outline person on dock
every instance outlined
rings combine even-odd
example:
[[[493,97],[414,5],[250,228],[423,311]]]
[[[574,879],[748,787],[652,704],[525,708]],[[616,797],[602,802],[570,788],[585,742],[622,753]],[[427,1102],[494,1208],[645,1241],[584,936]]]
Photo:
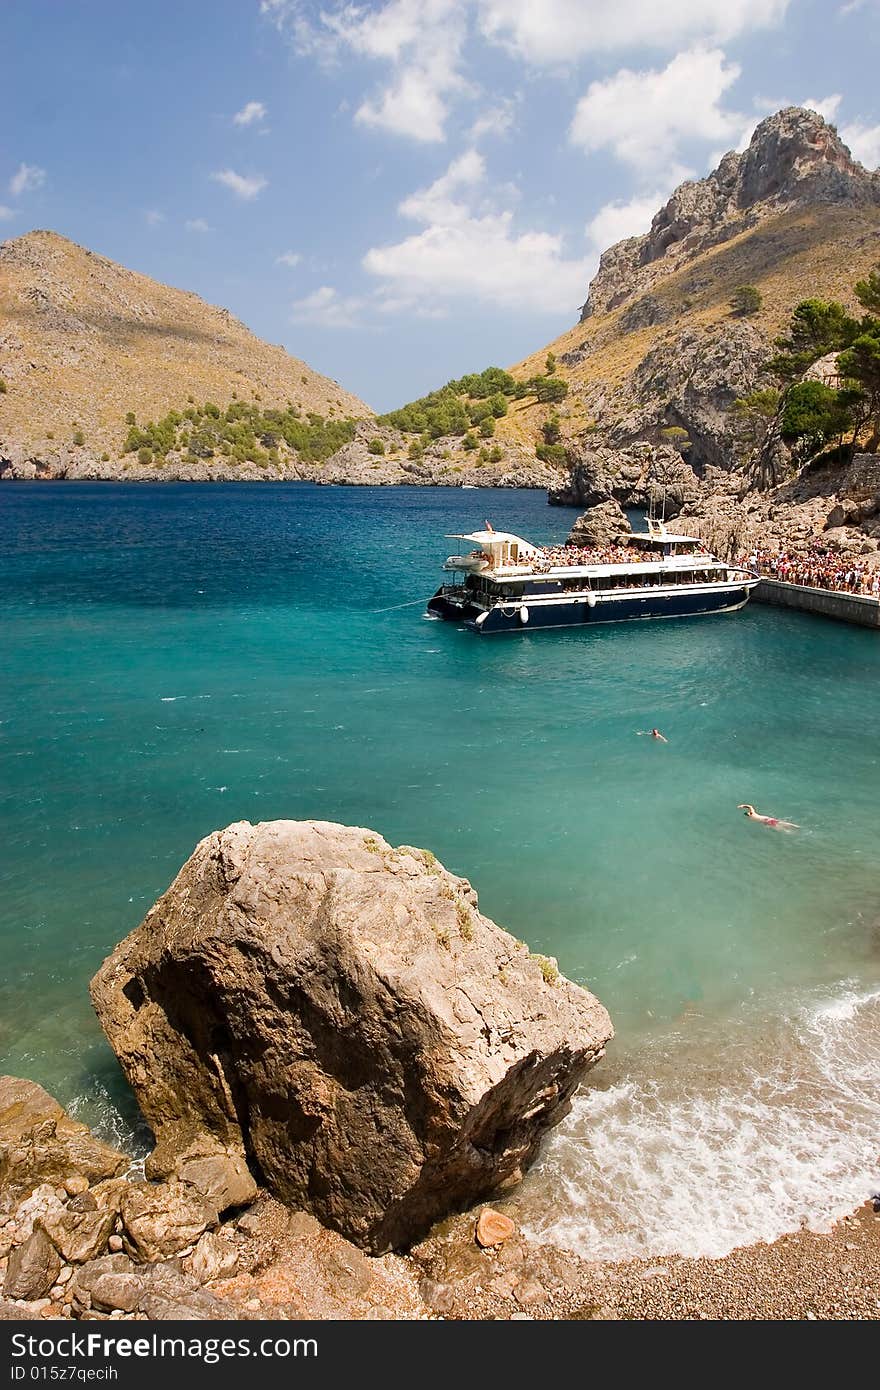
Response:
[[[743,809],[746,817],[770,828],[785,832],[790,832],[800,828],[797,824],[786,820],[758,813],[752,805],[747,803],[739,803],[737,809]]]
[[[664,743],[668,743],[668,739],[660,732],[658,728],[655,727],[647,731],[643,730],[637,731],[637,736],[649,736],[653,739]]]

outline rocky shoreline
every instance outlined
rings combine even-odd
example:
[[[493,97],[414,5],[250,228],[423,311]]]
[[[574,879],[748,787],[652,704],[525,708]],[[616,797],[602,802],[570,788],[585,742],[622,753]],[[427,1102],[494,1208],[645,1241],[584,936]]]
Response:
[[[527,1214],[521,1194],[446,1219],[406,1253],[369,1256],[306,1212],[287,1208],[262,1189],[221,1220],[182,1183],[146,1182],[136,1166],[119,1175],[129,1160],[96,1140],[34,1083],[0,1077],[0,1320],[74,1319],[114,1321],[296,1319],[470,1320],[643,1319],[880,1319],[880,1202],[869,1202],[826,1234],[798,1231],[773,1242],[738,1248],[721,1259],[694,1259],[675,1255],[612,1263],[588,1262],[566,1251],[529,1241],[517,1226]]]
[[[144,921],[106,960],[91,985],[98,1015],[158,1142],[144,1165],[100,1140],[34,1082],[0,1076],[0,1318],[101,1320],[376,1319],[520,1320],[651,1318],[879,1318],[880,1197],[823,1236],[803,1231],[714,1260],[669,1257],[600,1264],[528,1238],[528,1190],[520,1181],[544,1133],[566,1113],[571,1093],[602,1054],[612,1026],[600,1002],[481,914],[474,889],[424,850],[390,846],[372,831],[317,822],[235,824],[203,841]]]

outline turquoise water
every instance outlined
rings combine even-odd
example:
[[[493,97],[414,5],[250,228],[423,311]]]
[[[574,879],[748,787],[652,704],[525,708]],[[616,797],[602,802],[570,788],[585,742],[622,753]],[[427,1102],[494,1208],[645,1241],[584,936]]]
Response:
[[[607,1060],[523,1189],[532,1226],[589,1253],[608,1255],[662,1249],[714,1250],[848,1209],[876,1186],[880,920],[876,851],[880,753],[880,643],[875,634],[755,605],[736,615],[484,640],[422,616],[453,533],[491,522],[536,540],[561,540],[573,517],[533,492],[244,486],[4,485],[0,491],[0,776],[0,842],[2,853],[0,1068],[38,1079],[90,1120],[130,1140],[134,1113],[88,1004],[87,982],[108,949],[139,921],[202,835],[232,820],[313,817],[372,826],[392,841],[425,845],[479,888],[482,910],[600,994],[619,1033]],[[744,820],[738,801],[800,823],[797,835],[774,834]],[[635,734],[655,724],[669,737],[665,746]]]

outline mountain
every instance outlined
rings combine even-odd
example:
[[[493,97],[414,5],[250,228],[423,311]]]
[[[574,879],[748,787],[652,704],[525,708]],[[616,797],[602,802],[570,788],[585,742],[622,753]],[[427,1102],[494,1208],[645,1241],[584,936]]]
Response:
[[[310,413],[330,422],[371,417],[369,406],[279,347],[262,342],[225,309],[213,307],[194,294],[165,286],[49,231],[35,231],[0,244],[0,382],[0,459],[24,474],[128,477],[141,471],[135,457],[123,454],[131,414],[139,426],[208,401],[224,409],[232,402],[258,404],[261,410],[286,410],[289,404],[306,421]],[[252,462],[219,457],[211,464],[216,475],[256,473]],[[152,475],[173,476],[184,473],[173,452]],[[205,460],[188,460],[190,475],[204,476]],[[282,471],[288,472],[296,457],[282,445]]]
[[[736,464],[739,447],[731,408],[735,400],[767,382],[763,369],[771,345],[799,301],[812,296],[838,299],[855,311],[852,284],[880,260],[880,176],[857,164],[833,127],[812,111],[788,107],[760,123],[744,153],[727,153],[707,178],[678,187],[644,235],[622,241],[604,253],[577,325],[510,370],[521,381],[544,372],[548,351],[556,357],[555,373],[568,384],[568,396],[559,410],[563,437],[589,449],[592,441],[616,448],[664,441],[663,430],[685,431],[690,441],[688,460],[699,474],[707,468],[729,469]],[[546,410],[529,401],[503,424],[522,438],[537,438]],[[741,317],[730,308],[733,292],[743,284],[756,287],[761,297],[758,311]]]

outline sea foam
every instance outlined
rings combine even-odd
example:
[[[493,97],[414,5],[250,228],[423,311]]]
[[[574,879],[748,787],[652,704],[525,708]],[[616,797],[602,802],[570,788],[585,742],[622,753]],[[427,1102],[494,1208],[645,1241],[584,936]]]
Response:
[[[880,1122],[880,993],[842,984],[832,995],[807,1001],[756,1042],[746,1041],[749,1019],[742,1017],[732,1036],[692,1041],[679,1037],[628,1060],[626,1074],[605,1089],[585,1089],[523,1190],[531,1236],[569,1248],[587,1259],[611,1260],[660,1255],[722,1256],[738,1245],[774,1239],[801,1226],[823,1231],[866,1199],[877,1189]]]

